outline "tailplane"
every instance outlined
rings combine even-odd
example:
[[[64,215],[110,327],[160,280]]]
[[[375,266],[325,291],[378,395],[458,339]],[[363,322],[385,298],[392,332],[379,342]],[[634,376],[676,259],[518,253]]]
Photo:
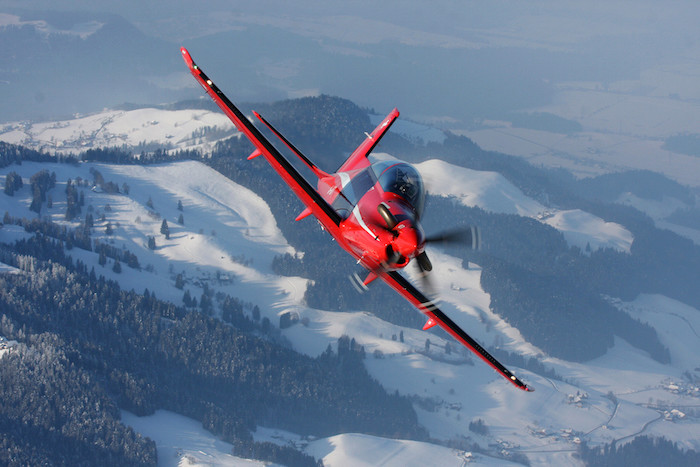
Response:
[[[343,172],[367,167],[369,164],[367,157],[373,150],[394,122],[399,117],[399,111],[395,108],[374,130],[371,134],[366,134],[366,138],[342,165],[337,172]]]

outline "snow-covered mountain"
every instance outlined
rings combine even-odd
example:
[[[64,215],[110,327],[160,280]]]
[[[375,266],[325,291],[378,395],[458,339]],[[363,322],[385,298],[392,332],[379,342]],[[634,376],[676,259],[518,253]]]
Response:
[[[25,163],[0,170],[0,184],[11,170],[26,179],[43,168],[56,172],[57,186],[53,191],[53,206],[40,214],[64,225],[66,180],[92,180],[91,171],[98,170],[105,180],[129,187],[128,194],[112,194],[84,188],[87,209],[97,218],[94,237],[136,253],[143,268],[119,273],[98,265],[97,253],[74,249],[71,254],[128,289],[139,291],[146,287],[162,299],[182,303],[183,290],[174,287],[177,273],[185,278],[184,289],[199,297],[204,284],[255,305],[275,324],[283,312],[294,311],[300,315],[300,323],[281,332],[296,350],[315,357],[344,334],[355,338],[367,351],[366,369],[388,389],[414,398],[419,420],[436,440],[468,439],[494,454],[502,452],[525,455],[533,465],[576,464],[572,455],[581,439],[591,444],[627,440],[639,433],[664,436],[688,448],[699,449],[700,427],[691,410],[699,398],[698,388],[683,382],[682,374],[698,367],[698,337],[690,334],[682,341],[678,336],[700,327],[699,311],[662,296],[641,297],[632,302],[616,302],[621,309],[639,311],[671,351],[672,363],[664,366],[620,339],[604,357],[581,364],[551,358],[524,340],[518,331],[490,310],[490,297],[480,287],[480,267],[474,263],[463,269],[461,261],[431,250],[437,283],[450,284],[440,291],[445,312],[487,346],[495,346],[527,356],[536,355],[567,382],[554,380],[517,368],[513,370],[537,390],[532,394],[516,391],[485,365],[459,353],[445,355],[447,340],[383,321],[363,311],[340,313],[308,308],[302,297],[309,281],[298,277],[280,277],[271,272],[270,262],[276,254],[293,251],[283,237],[264,201],[251,191],[237,185],[201,163],[188,161],[151,166],[114,165],[85,163],[78,166]],[[446,465],[464,460],[463,454],[435,446],[351,434],[304,443],[304,450],[334,465],[365,463],[374,465],[382,452],[388,466],[432,455]],[[419,166],[428,179],[438,180],[449,172],[462,181],[456,185],[440,184],[445,194],[490,210],[536,216],[541,208],[496,174],[474,172],[430,160]],[[0,209],[14,216],[30,216],[31,193],[27,184],[12,197],[0,195]],[[197,463],[212,462],[230,466],[229,461],[183,446],[174,462],[186,457]],[[620,237],[620,230],[608,231],[605,224],[583,222],[591,239],[601,235],[608,242]],[[6,242],[28,235],[14,226],[0,228],[0,241]],[[488,428],[487,435],[469,431],[469,421],[482,419]],[[503,462],[476,453],[470,461],[480,466]],[[170,240],[158,234],[163,218],[170,225]],[[127,422],[149,434],[146,422],[127,417]],[[164,427],[171,415],[159,413],[153,417]],[[147,236],[158,237],[154,251],[147,247]],[[166,449],[173,439],[164,439],[158,448]],[[114,227],[111,235],[104,233],[108,222]],[[403,343],[391,337],[403,332]],[[431,338],[430,351],[426,351],[426,337]],[[184,224],[176,222],[182,213]],[[277,442],[290,442],[282,436]]]

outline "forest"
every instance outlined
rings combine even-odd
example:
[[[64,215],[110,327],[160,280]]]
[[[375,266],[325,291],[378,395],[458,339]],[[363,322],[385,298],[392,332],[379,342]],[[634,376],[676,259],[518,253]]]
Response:
[[[619,445],[612,443],[599,448],[593,448],[583,443],[578,454],[579,458],[589,467],[638,466],[648,466],[671,465],[681,467],[694,467],[700,464],[700,453],[679,448],[676,444],[664,438],[655,438],[647,436],[638,436],[628,443]]]
[[[89,273],[82,263],[74,264],[55,240],[40,235],[0,250],[1,261],[19,268],[23,273],[0,276],[0,334],[23,344],[0,362],[0,392],[4,402],[0,416],[7,422],[1,431],[7,450],[2,450],[3,462],[12,465],[36,464],[58,452],[67,464],[154,464],[154,445],[120,425],[117,407],[142,415],[151,414],[157,409],[166,409],[200,420],[206,428],[246,452],[253,451],[262,459],[283,463],[300,455],[295,450],[254,444],[250,433],[259,425],[288,429],[305,435],[324,436],[345,432],[360,432],[413,439],[426,438],[409,401],[397,395],[388,395],[365,371],[359,349],[328,350],[320,357],[312,360],[267,339],[261,326],[240,314],[237,319],[245,324],[238,327],[158,300],[153,294],[121,291],[117,284]],[[316,465],[310,457],[293,465]]]

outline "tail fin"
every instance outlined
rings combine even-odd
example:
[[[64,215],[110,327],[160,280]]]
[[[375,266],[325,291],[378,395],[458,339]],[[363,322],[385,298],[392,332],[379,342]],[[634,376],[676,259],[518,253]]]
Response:
[[[299,150],[277,130],[266,120],[257,112],[253,112],[255,116],[273,132],[279,139],[283,141],[285,145],[301,159],[312,171],[316,176],[320,178],[324,178],[330,175],[323,171],[319,168],[312,162]]]
[[[374,130],[371,134],[366,134],[367,138],[360,145],[342,165],[337,171],[340,172],[363,168],[369,165],[367,157],[377,145],[380,140],[399,116],[399,111],[395,108]]]

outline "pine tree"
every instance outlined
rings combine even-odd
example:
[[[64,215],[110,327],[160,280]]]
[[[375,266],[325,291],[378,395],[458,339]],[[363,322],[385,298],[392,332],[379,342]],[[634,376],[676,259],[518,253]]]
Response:
[[[29,209],[37,213],[40,213],[42,204],[41,195],[40,189],[35,185],[33,185],[33,198]]]
[[[169,239],[170,232],[169,229],[168,224],[166,219],[163,219],[160,230],[160,233],[164,234],[166,239]]]
[[[23,186],[22,178],[14,171],[7,174],[5,181],[5,186],[4,190],[7,195],[13,196],[15,192]]]
[[[9,196],[13,196],[14,194],[14,186],[11,180],[10,174],[9,173],[6,177],[5,185],[4,189],[4,193]]]

